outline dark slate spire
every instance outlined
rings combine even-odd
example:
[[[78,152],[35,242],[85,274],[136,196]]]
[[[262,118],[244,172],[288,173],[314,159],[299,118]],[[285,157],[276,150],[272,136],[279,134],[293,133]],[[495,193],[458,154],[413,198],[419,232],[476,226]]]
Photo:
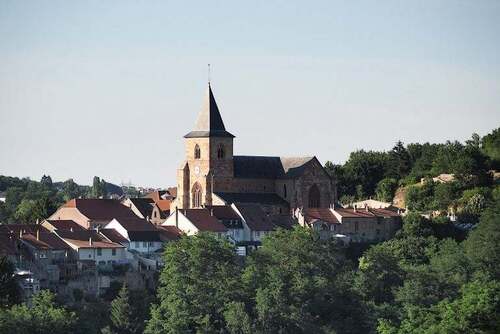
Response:
[[[204,137],[234,137],[232,134],[226,131],[225,127],[212,91],[211,87],[209,83],[204,103],[203,108],[198,117],[194,130],[184,136],[185,138]]]

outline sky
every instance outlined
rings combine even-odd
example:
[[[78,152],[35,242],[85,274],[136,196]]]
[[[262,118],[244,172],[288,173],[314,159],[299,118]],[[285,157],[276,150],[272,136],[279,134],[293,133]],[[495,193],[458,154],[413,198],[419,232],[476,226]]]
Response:
[[[192,129],[201,107],[207,84],[207,63],[211,64],[212,88],[227,129],[235,135],[234,152],[241,155],[316,156],[323,162],[344,163],[353,150],[390,150],[396,142],[443,142],[447,140],[466,140],[474,133],[484,135],[500,125],[500,1],[430,1],[55,1],[0,0],[0,174],[38,179],[46,173],[56,180],[72,179],[81,184],[91,184],[94,174],[114,183],[129,182],[138,186],[165,187],[175,185],[176,171],[184,159],[183,136]]]

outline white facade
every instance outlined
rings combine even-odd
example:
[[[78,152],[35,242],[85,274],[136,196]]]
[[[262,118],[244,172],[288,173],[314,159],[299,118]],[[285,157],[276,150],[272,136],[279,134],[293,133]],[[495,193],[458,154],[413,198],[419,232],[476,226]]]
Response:
[[[163,244],[161,241],[134,240],[130,239],[129,233],[120,223],[117,219],[113,219],[111,222],[106,225],[106,228],[109,229],[111,228],[116,230],[119,234],[129,241],[126,247],[130,250],[134,250],[141,253],[149,253],[154,252],[162,248]]]
[[[177,210],[172,213],[162,225],[167,226],[175,226],[187,235],[190,236],[197,234],[200,230],[182,213],[182,210]],[[219,236],[227,236],[230,234],[227,232],[217,232],[216,234]]]
[[[126,259],[125,248],[100,248],[94,247],[96,248],[78,248],[77,251],[79,260],[92,260],[96,261],[96,264],[108,264],[122,262]]]

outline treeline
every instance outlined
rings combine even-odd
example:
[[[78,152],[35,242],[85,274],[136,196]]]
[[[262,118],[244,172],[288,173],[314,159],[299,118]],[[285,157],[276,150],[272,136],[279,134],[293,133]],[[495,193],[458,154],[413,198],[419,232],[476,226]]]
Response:
[[[422,211],[447,210],[452,206],[456,209],[467,207],[472,208],[478,200],[483,202],[478,209],[467,210],[471,213],[477,215],[478,211],[487,206],[487,202],[492,200],[491,193],[487,188],[491,188],[493,182],[490,170],[500,170],[500,128],[481,138],[478,134],[473,134],[471,139],[464,143],[449,141],[443,144],[420,144],[416,143],[405,145],[401,142],[397,143],[391,151],[387,152],[366,151],[362,150],[351,153],[345,164],[337,166],[328,161],[324,166],[337,178],[337,190],[340,195],[340,201],[345,204],[370,197],[389,202],[393,200],[397,188],[408,186],[406,199],[406,203],[409,209]],[[433,184],[429,179],[441,174],[454,174],[454,181],[449,184]],[[420,179],[426,179],[427,187],[419,187]]]
[[[53,182],[51,176],[43,175],[40,181],[35,181],[28,178],[21,178],[5,176],[0,176],[0,192],[4,192],[6,198],[5,203],[0,202],[0,224],[21,223],[29,224],[41,220],[45,219],[55,212],[58,207],[67,201],[74,198],[106,198],[110,193],[119,194],[123,190],[115,185],[109,183],[95,175],[92,186],[79,185],[71,179],[61,182]]]

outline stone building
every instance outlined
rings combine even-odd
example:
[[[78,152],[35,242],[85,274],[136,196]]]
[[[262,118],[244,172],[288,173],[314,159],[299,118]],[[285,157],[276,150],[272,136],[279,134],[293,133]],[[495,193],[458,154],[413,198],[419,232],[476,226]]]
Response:
[[[316,157],[278,157],[234,155],[233,145],[235,136],[226,130],[211,88],[209,84],[203,108],[199,115],[194,129],[185,136],[185,159],[177,173],[177,196],[171,207],[180,209],[199,208],[215,205],[230,205],[234,203],[253,203],[260,204],[268,214],[280,214],[289,213],[295,208],[323,207],[328,209],[337,199],[335,183],[323,167]]]

